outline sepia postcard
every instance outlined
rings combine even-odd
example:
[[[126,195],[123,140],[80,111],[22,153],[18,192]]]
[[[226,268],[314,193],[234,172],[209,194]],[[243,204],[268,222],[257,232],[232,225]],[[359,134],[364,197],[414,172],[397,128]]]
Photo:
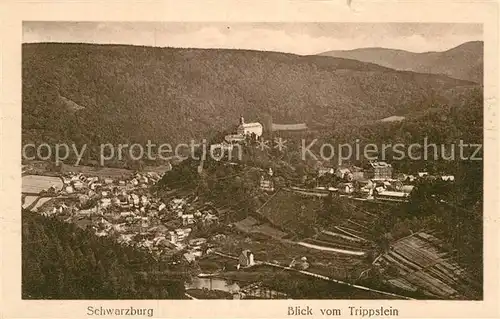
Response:
[[[353,1],[201,2],[9,2],[0,5],[2,168],[2,290],[0,312],[3,318],[298,318],[495,318],[500,316],[499,300],[498,137],[498,2],[361,2]]]

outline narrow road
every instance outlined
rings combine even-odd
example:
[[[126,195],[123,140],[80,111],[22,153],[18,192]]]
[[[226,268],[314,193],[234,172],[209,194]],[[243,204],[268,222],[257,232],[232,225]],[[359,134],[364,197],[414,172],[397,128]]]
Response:
[[[296,244],[309,248],[318,250],[334,252],[350,255],[361,256],[365,255],[365,252],[359,251],[355,251],[342,249],[320,246],[303,242],[296,242]]]

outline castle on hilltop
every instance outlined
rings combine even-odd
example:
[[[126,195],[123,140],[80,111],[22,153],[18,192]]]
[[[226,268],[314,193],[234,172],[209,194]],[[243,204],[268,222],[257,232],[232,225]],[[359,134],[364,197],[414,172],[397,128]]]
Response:
[[[237,128],[237,134],[245,136],[254,134],[258,138],[262,136],[263,132],[263,126],[261,123],[255,122],[249,123],[245,123],[243,117],[240,117],[240,122],[238,127]]]

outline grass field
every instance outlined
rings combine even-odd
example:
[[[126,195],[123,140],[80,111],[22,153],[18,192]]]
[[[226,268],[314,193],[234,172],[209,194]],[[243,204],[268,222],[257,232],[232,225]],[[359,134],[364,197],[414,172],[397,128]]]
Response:
[[[286,190],[281,190],[275,195],[264,205],[258,211],[262,216],[266,218],[271,222],[289,232],[301,234],[311,228],[316,222],[318,218],[318,211],[322,209],[323,200],[319,198],[299,194]]]
[[[318,273],[340,279],[344,279],[348,276],[357,276],[363,270],[370,266],[362,257],[346,255],[333,252],[312,249],[291,243],[287,243],[269,238],[258,238],[261,236],[250,235],[230,234],[227,238],[221,245],[221,252],[236,256],[240,254],[243,249],[250,249],[254,254],[256,260],[278,263],[284,266],[288,266],[294,257],[297,260],[305,256],[312,267],[316,269]]]
[[[288,234],[273,227],[267,223],[261,223],[252,217],[248,217],[245,219],[235,223],[235,227],[239,230],[248,233],[258,233],[266,235],[270,237],[280,239],[285,237]]]
[[[124,177],[125,178],[129,177],[133,175],[134,171],[126,169],[118,168],[101,167],[83,166],[74,166],[62,164],[61,171],[63,173],[70,173],[68,172],[80,173],[91,176],[115,178],[120,178]]]
[[[63,184],[62,180],[58,177],[51,176],[33,175],[27,175],[22,177],[22,193],[38,193],[43,190],[46,190],[52,186],[54,186],[58,190],[62,189]]]
[[[26,196],[23,203],[22,208],[25,209],[29,207],[37,200],[38,196]]]

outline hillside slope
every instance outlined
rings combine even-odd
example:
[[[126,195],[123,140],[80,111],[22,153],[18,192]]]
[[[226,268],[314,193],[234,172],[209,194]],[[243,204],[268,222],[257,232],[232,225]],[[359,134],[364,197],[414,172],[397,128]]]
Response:
[[[395,69],[434,74],[444,74],[453,78],[473,81],[479,83],[483,82],[483,41],[474,41],[465,43],[449,50],[441,52],[433,52],[417,53],[400,50],[381,48],[369,48],[341,51],[330,51],[319,54],[322,56],[327,56],[352,59],[368,62]]]
[[[22,295],[23,299],[184,299],[184,287],[182,279],[173,277],[162,281],[156,281],[140,275],[142,273],[150,274],[158,270],[160,266],[167,270],[166,265],[161,265],[149,254],[134,248],[121,246],[109,238],[98,237],[89,231],[82,230],[75,225],[53,218],[45,217],[23,210],[22,215]]]
[[[156,48],[136,46],[40,43],[23,45],[23,142],[70,142],[91,144],[144,142],[149,139],[158,143],[188,142],[192,138],[204,138],[212,132],[216,132],[235,124],[241,115],[250,120],[259,120],[268,113],[277,122],[314,122],[333,127],[347,123],[364,123],[396,114],[403,115],[440,102],[446,103],[460,91],[467,91],[476,84],[443,76],[397,71],[377,65],[351,60],[317,56],[298,56],[290,54],[257,51]],[[76,112],[68,109],[61,97],[82,107]]]

